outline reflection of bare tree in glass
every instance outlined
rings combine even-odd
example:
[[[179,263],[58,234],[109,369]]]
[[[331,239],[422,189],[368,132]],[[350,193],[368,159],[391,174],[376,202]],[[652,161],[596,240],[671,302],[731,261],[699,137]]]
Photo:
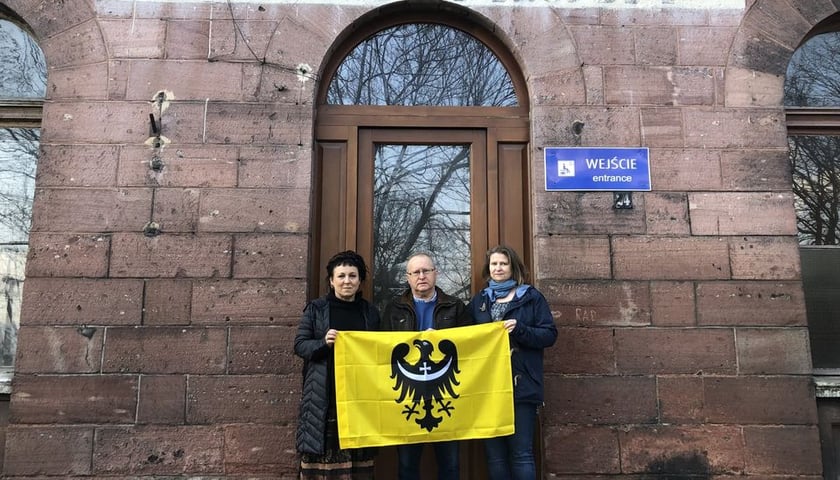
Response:
[[[24,281],[24,270],[30,226],[34,191],[35,175],[37,165],[40,131],[36,129],[12,128],[2,128],[0,132],[0,309],[0,367],[13,364],[16,345],[20,311],[21,292]]]
[[[405,286],[405,260],[412,253],[420,251],[433,253],[438,269],[438,285],[452,295],[463,297],[469,296],[470,279],[469,194],[469,150],[466,146],[377,145],[375,168],[374,207],[374,298],[377,303],[385,302]]]
[[[380,31],[359,44],[342,62],[328,90],[328,103],[348,105],[459,106],[516,106],[516,97],[510,76],[493,52],[472,36],[448,26],[432,24],[405,24]]]
[[[29,234],[36,168],[37,164],[40,133],[38,129],[6,128],[0,130],[0,243],[6,244],[13,243],[27,243]]]
[[[0,98],[43,98],[45,94],[46,78],[45,58],[40,48],[32,38],[13,23],[5,20],[0,20]]]
[[[793,187],[797,217],[797,224],[800,243],[806,245],[840,245],[840,160],[840,137],[822,136],[789,136],[790,158],[794,180]]]
[[[806,245],[840,245],[840,137],[823,135],[789,137],[790,156],[798,224],[799,242]],[[832,32],[813,37],[795,52],[789,65],[785,85],[785,105],[789,107],[840,107],[840,63],[825,60],[840,58],[840,34]]]
[[[39,144],[39,129],[15,128],[16,122],[14,115],[3,115],[5,128],[0,128],[0,371],[5,372],[13,366],[17,340],[24,272],[30,225],[35,173],[37,164]],[[15,24],[5,20],[0,20],[0,103],[0,110],[5,106],[40,105],[46,90],[46,64],[42,51],[33,38]]]

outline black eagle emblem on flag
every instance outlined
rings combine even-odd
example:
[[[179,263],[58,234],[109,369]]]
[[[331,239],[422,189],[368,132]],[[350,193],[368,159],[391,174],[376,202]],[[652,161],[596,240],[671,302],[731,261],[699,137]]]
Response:
[[[409,397],[410,405],[406,405],[401,413],[406,414],[406,422],[416,415],[415,422],[421,427],[430,432],[442,422],[443,416],[436,416],[435,413],[451,416],[454,409],[451,400],[459,396],[454,389],[459,383],[455,375],[461,372],[458,368],[458,357],[456,345],[450,340],[443,339],[438,344],[438,348],[443,357],[439,362],[430,359],[435,347],[429,340],[414,340],[413,344],[420,352],[420,359],[413,365],[404,360],[412,348],[406,343],[400,343],[393,348],[391,359],[392,372],[390,378],[395,380],[394,390],[399,390],[399,397],[395,402],[402,403]],[[425,414],[421,417],[418,407],[421,403]]]

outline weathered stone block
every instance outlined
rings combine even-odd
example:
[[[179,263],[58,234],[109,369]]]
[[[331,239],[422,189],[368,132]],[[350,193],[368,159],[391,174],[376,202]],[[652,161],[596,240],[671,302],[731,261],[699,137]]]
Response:
[[[236,376],[203,376],[191,377],[188,385],[187,404],[187,422],[193,424],[246,423],[292,425],[296,422],[298,413],[300,381],[299,375],[282,375],[252,376],[238,375]]]
[[[208,234],[192,235],[164,234],[149,238],[143,235],[126,233],[113,235],[110,275],[116,277],[228,277],[231,271],[232,245],[232,238],[226,235]]]
[[[104,236],[54,234],[36,233],[31,234],[29,239],[30,247],[26,267],[27,275],[34,277],[103,277],[107,274],[110,237]]]
[[[541,233],[556,234],[570,234],[574,235],[620,233],[628,234],[645,232],[645,218],[644,197],[635,196],[636,209],[628,210],[618,210],[613,208],[613,194],[609,192],[551,192],[537,197],[536,206],[537,231]]]
[[[166,22],[156,19],[146,19],[133,18],[129,19],[104,19],[99,22],[104,38],[109,48],[110,58],[134,58],[151,59],[163,57],[164,40],[166,36]]]
[[[582,326],[627,326],[634,325],[638,326],[650,324],[650,292],[647,282],[570,282],[541,281],[540,286],[541,292],[545,295],[551,306],[555,321],[559,325]]]
[[[763,329],[753,328],[749,329],[741,328],[736,330],[739,373],[746,374],[774,375],[779,374],[799,374],[806,375],[812,373],[808,331],[804,328]]]
[[[203,191],[201,196],[199,226],[200,231],[219,232],[284,232],[291,233],[306,232],[309,227],[309,211],[310,189],[209,189]]]
[[[61,427],[49,426],[27,427],[12,424],[6,432],[6,443],[4,469],[4,478],[17,475],[23,476],[44,475],[60,476],[87,475],[91,473],[90,461],[93,445],[94,429],[90,427]]]
[[[295,425],[232,425],[225,428],[225,472],[233,474],[240,473],[252,475],[262,473],[291,476],[298,472],[298,465],[296,461],[295,436]]]
[[[820,450],[811,446],[819,444],[819,432],[816,426],[746,426],[744,430],[744,435],[747,469],[747,473],[756,475],[779,474],[799,475],[806,474],[816,475],[822,472]]]
[[[613,328],[578,328],[560,327],[558,337],[555,345],[545,351],[545,368],[547,373],[572,374],[606,374],[610,375],[616,373],[613,334]]]
[[[143,325],[188,325],[190,321],[192,290],[192,280],[157,279],[146,281],[144,301]]]
[[[101,38],[101,31],[97,21],[92,18],[81,23],[75,24],[67,24],[61,21],[67,29],[56,33],[40,42],[40,46],[44,52],[45,56],[50,60],[50,67],[55,68],[100,63],[106,60],[108,54],[106,47]]]
[[[545,449],[543,460],[547,471],[557,475],[568,474],[588,475],[597,474],[619,474],[621,470],[619,442],[617,432],[611,428],[599,426],[549,426],[544,429]]]
[[[149,213],[152,202],[152,190],[147,188],[107,189],[90,189],[40,188],[36,190],[32,221],[32,231],[73,232],[94,232],[141,231],[149,218]]]
[[[114,328],[108,329],[103,365],[103,372],[170,374],[218,374],[225,373],[227,353],[227,333],[225,329],[219,328],[149,327]]]
[[[730,260],[733,279],[755,280],[798,280],[801,276],[799,253],[799,249],[796,237],[792,236],[784,237],[730,237]]]
[[[237,180],[237,149],[233,147],[215,146],[169,145],[161,149],[155,149],[150,146],[126,146],[122,148],[120,156],[118,184],[122,186],[204,187],[235,187]],[[154,171],[149,165],[156,155],[163,163],[162,171]]]
[[[687,195],[678,193],[668,193],[658,194],[649,192],[644,194],[644,213],[647,227],[645,232],[651,235],[686,235],[690,233],[690,227],[688,211],[688,202]]]
[[[723,239],[704,237],[627,237],[622,236],[612,238],[614,279],[682,280],[728,278],[730,273],[727,242]]]
[[[663,149],[655,148],[650,150],[652,184],[656,191],[698,191],[721,190],[721,153],[715,150],[695,149]],[[656,114],[660,109],[655,110],[643,109],[644,122],[647,123],[647,116]],[[664,119],[667,126],[667,120],[670,116]],[[682,132],[677,132],[680,136]]]
[[[95,441],[92,464],[94,473],[111,475],[128,474],[156,475],[203,474],[223,474],[224,438],[222,429],[217,427],[195,426],[172,427],[154,426],[136,426],[138,427],[106,428],[98,429]]]
[[[164,46],[166,59],[205,59],[208,55],[208,49],[210,34],[210,21],[204,20],[170,20],[166,22],[166,36]]]
[[[77,99],[106,100],[108,96],[108,74],[107,63],[103,62],[94,64],[73,66],[51,70],[48,77],[47,94],[48,98],[61,99]]]
[[[691,26],[679,26],[678,39],[679,65],[726,66],[726,55],[738,29],[729,27]]]
[[[185,424],[185,415],[186,377],[182,375],[145,375],[141,376],[137,423],[163,424]]]
[[[226,102],[210,102],[206,108],[206,142],[211,143],[251,145],[281,144],[292,145],[308,145],[311,141],[311,137],[313,109],[309,106],[256,103],[245,104]]]
[[[692,148],[757,148],[786,147],[787,141],[783,114],[779,109],[735,108],[716,108],[699,107],[683,109],[685,145]]]
[[[308,239],[306,235],[266,234],[245,234],[235,236],[235,246],[233,272],[234,278],[305,278],[307,274],[308,248]]]
[[[792,193],[750,192],[722,192],[718,193],[692,193],[688,195],[692,235],[792,235],[796,233],[796,215],[793,209],[793,197]]]
[[[784,191],[791,188],[791,169],[787,149],[766,150],[762,149],[753,149],[749,150],[721,151],[721,182],[724,190],[747,191],[766,191],[779,190]]]
[[[15,381],[10,408],[10,419],[11,423],[84,424],[130,423],[134,422],[137,402],[138,376],[110,375],[37,376],[25,375],[15,376]]]
[[[299,373],[303,362],[295,356],[292,347],[297,330],[296,326],[256,326],[254,327],[234,327],[230,328],[229,352],[230,356],[228,370],[230,374],[286,374]]]
[[[194,284],[192,306],[192,324],[265,324],[298,325],[306,300],[306,281],[289,279],[281,280],[253,280],[232,280],[202,281]]]
[[[548,425],[581,424],[599,424],[618,425],[627,423],[634,424],[652,423],[657,421],[657,392],[655,377],[631,376],[608,376],[562,377],[550,374],[545,376],[545,420]]]
[[[695,313],[695,285],[690,282],[665,282],[655,281],[650,283],[651,303],[651,324],[655,326],[691,326],[697,323]]]
[[[37,173],[36,182],[39,187],[105,187],[114,186],[117,172],[118,147],[105,145],[55,145],[42,143]]]
[[[805,304],[804,295],[801,284],[794,282],[702,282],[697,284],[697,316],[699,325],[778,326],[806,326]]]
[[[618,432],[621,448],[621,457],[622,471],[628,473],[671,474],[675,475],[742,474],[745,469],[745,455],[741,430],[738,426],[709,425],[711,426],[673,426],[635,427]]]
[[[678,54],[677,33],[677,29],[670,26],[652,26],[650,27],[643,27],[635,29],[635,44],[636,64],[641,65],[665,65],[670,66],[676,63]]]
[[[100,371],[101,356],[105,328],[85,327],[52,327],[22,326],[19,331],[15,367],[16,374],[39,373],[96,373]]]
[[[726,105],[732,107],[774,107],[783,103],[784,87],[784,75],[763,72],[744,68],[730,67],[726,69],[725,86]]]
[[[674,423],[768,424],[813,424],[816,420],[816,407],[813,399],[814,393],[810,378],[802,376],[754,377],[699,377],[658,377],[661,422]]]
[[[607,104],[630,105],[715,105],[715,82],[713,70],[706,68],[654,67],[642,67],[620,66],[605,68],[605,100]]]
[[[538,237],[536,250],[540,255],[536,258],[537,270],[541,278],[570,279],[604,279],[610,277],[610,253],[608,237],[592,236],[552,236],[550,237]]]
[[[702,374],[735,374],[737,365],[736,359],[734,330],[730,329],[633,329],[625,328],[616,330],[616,361],[619,374],[667,374],[671,373]]]
[[[178,188],[158,188],[155,192],[153,215],[154,221],[158,223],[160,230],[165,233],[196,233],[198,228],[199,207],[201,190],[197,188],[182,189]]]
[[[72,102],[66,101],[45,104],[43,112],[43,130],[42,141],[46,143],[112,144],[123,143],[140,145],[149,138],[149,114],[154,111],[149,102]],[[113,92],[108,95],[117,94]]]
[[[168,91],[175,102],[190,101],[206,102],[208,98],[214,101],[236,101],[242,99],[241,83],[242,79],[242,68],[238,63],[216,62],[208,62],[204,60],[133,60],[131,65],[126,94],[128,100],[150,100],[161,90]],[[175,141],[178,137],[171,136],[164,125],[164,135]],[[167,116],[168,112],[164,110],[163,117]],[[162,49],[163,43],[156,44]]]
[[[302,147],[296,148],[289,146],[270,146],[268,147],[244,147],[240,149],[239,163],[238,186],[244,188],[310,188],[312,183],[312,152],[311,148]]]
[[[657,108],[642,108],[640,117],[641,127],[642,144],[649,147],[658,148],[678,148],[684,146],[682,109],[677,108],[659,107]],[[657,179],[663,176],[658,174],[654,175],[655,169],[662,160],[651,162],[651,174]],[[657,190],[664,187],[656,182]],[[652,155],[653,159],[659,158]]]
[[[635,40],[633,30],[628,28],[616,28],[604,26],[585,25],[587,26],[573,26],[569,27],[578,48],[578,53],[581,63],[589,65],[631,65],[635,63]]]
[[[611,107],[593,106],[572,108],[565,106],[536,108],[532,113],[532,135],[544,145],[600,145],[623,146],[638,146],[641,139],[639,113],[638,107],[610,106]],[[582,123],[583,127],[579,135],[575,134],[572,128],[576,121]],[[542,151],[537,153],[542,159]]]
[[[140,325],[141,316],[143,284],[142,280],[86,279],[50,279],[33,277],[26,280],[22,304],[21,325]]]

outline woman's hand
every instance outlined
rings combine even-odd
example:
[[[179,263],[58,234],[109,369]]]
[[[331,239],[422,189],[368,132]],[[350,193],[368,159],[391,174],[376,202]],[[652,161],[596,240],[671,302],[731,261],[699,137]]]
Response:
[[[508,319],[503,322],[503,325],[508,332],[509,333],[511,333],[515,328],[517,323],[517,319]]]
[[[329,329],[326,333],[325,337],[325,341],[328,346],[333,346],[335,342],[336,338],[338,334],[338,331],[334,329]]]

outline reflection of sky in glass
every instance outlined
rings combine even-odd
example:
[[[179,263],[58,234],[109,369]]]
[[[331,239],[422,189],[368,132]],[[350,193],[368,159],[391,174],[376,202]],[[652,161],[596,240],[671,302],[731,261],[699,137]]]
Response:
[[[516,106],[517,101],[511,78],[495,54],[475,38],[464,32],[445,25],[433,24],[405,24],[383,30],[369,37],[354,48],[343,61],[332,80],[328,90],[327,103],[345,105],[455,106]]]
[[[811,38],[794,52],[787,69],[785,87],[785,106],[816,107],[840,106],[840,55],[840,32],[829,32]]]
[[[374,213],[374,301],[380,305],[407,287],[405,276],[405,261],[412,252],[429,252],[435,258],[438,271],[437,285],[450,294],[466,299],[470,291],[470,194],[469,147],[460,145],[377,145],[375,162]]]
[[[5,20],[0,20],[0,98],[31,98],[40,99],[45,96],[46,86],[46,75],[45,58],[40,48],[29,35],[14,24]]]

